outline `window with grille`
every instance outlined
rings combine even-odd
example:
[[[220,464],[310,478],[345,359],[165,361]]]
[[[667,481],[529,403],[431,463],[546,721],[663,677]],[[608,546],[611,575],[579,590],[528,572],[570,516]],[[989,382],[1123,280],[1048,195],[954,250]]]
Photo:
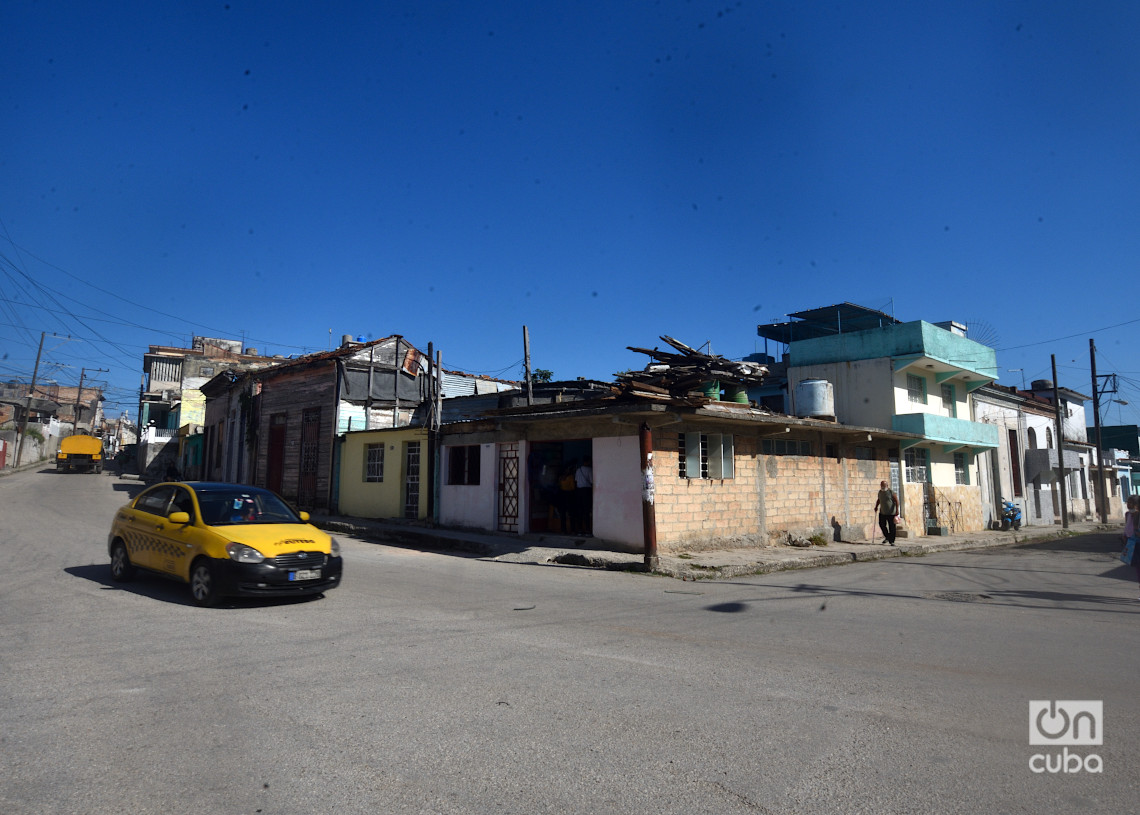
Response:
[[[928,451],[923,448],[909,448],[904,452],[905,474],[907,481],[913,483],[926,483],[928,479]]]
[[[957,418],[955,392],[954,385],[943,383],[941,386],[941,393],[943,408],[947,411],[947,415],[952,418]]]
[[[793,439],[775,438],[773,439],[764,439],[761,444],[761,450],[763,454],[772,455],[807,456],[812,454],[811,441]]]
[[[911,403],[922,404],[927,404],[926,381],[923,377],[911,374],[907,374],[907,382],[908,398]]]
[[[468,446],[454,446],[449,448],[448,457],[448,477],[447,484],[452,485],[478,485],[480,481],[479,473],[480,469],[480,445],[470,445]]]
[[[384,450],[385,446],[382,444],[367,444],[365,450],[365,455],[364,482],[382,482],[384,479]]]
[[[954,453],[955,483],[959,485],[969,485],[969,472],[965,453]]]
[[[682,478],[698,479],[725,479],[734,477],[734,449],[733,436],[728,434],[679,433],[678,475]]]

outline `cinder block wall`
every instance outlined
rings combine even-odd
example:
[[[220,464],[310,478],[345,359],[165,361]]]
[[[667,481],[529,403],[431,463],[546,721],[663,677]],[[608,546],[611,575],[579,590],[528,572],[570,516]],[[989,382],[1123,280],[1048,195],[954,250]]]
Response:
[[[756,459],[756,439],[734,435],[735,455],[735,473],[732,479],[712,479],[682,478],[679,473],[678,433],[661,433],[654,436],[654,475],[656,490],[656,527],[659,548],[676,551],[736,547],[759,546],[765,543],[761,530],[759,475]]]
[[[876,519],[874,506],[880,481],[890,477],[886,449],[875,449],[873,459],[855,459],[855,446],[836,442],[833,456],[822,455],[828,442],[821,437],[813,441],[813,456],[767,455],[760,453],[762,439],[734,434],[735,477],[730,479],[692,479],[679,476],[679,445],[677,433],[654,434],[655,509],[658,546],[664,551],[676,551],[761,546],[784,542],[790,534],[806,538],[819,533],[829,542],[838,536],[847,541],[868,539]]]

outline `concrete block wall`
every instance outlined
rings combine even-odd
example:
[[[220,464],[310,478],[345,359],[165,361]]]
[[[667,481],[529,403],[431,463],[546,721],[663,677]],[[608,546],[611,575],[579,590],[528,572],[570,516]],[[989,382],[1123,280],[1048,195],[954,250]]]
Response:
[[[833,456],[818,455],[825,449],[824,439],[813,442],[813,456],[761,454],[762,439],[734,434],[735,472],[732,479],[683,478],[678,474],[679,440],[675,433],[654,436],[655,511],[658,545],[664,552],[703,548],[765,546],[784,542],[789,533],[806,538],[818,533],[826,540],[867,540],[875,520],[874,505],[880,481],[890,477],[885,449],[876,450],[874,459],[855,459],[855,447],[837,443]]]
[[[735,456],[734,477],[729,479],[682,478],[679,474],[679,442],[677,433],[654,434],[654,473],[656,492],[656,527],[659,548],[668,551],[702,548],[759,546],[763,544],[759,506],[759,478],[756,460],[756,439],[734,435]]]

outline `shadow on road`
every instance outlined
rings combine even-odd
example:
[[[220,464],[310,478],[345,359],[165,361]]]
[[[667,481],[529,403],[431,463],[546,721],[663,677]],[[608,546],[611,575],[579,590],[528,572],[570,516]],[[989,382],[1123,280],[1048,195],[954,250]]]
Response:
[[[705,610],[720,613],[737,613],[770,604],[807,599],[820,599],[824,601],[821,611],[825,609],[827,600],[841,597],[860,598],[917,600],[942,603],[953,602],[1026,609],[1108,613],[1140,614],[1140,603],[1135,596],[1125,598],[1074,592],[992,589],[924,591],[908,592],[858,589],[809,584],[800,584],[791,588],[777,584],[704,581],[705,585],[741,586],[746,585],[760,588],[782,590],[788,593],[762,597],[753,597],[707,606]],[[1130,579],[1135,580],[1135,571],[1122,565],[1121,569],[1130,573]]]
[[[156,574],[141,572],[131,581],[124,583],[115,582],[111,579],[109,563],[69,567],[63,571],[72,576],[96,583],[104,590],[126,592],[169,604],[199,608],[191,599],[188,586]],[[325,596],[321,594],[302,597],[263,598],[224,598],[217,607],[234,609],[303,604]]]
[[[816,598],[824,600],[835,597],[853,597],[920,600],[934,602],[976,603],[981,605],[1031,609],[1140,614],[1140,586],[1135,568],[1123,565],[1117,558],[1121,545],[1117,533],[1100,533],[1056,539],[1012,547],[956,553],[956,563],[932,563],[928,557],[902,558],[889,561],[890,567],[944,570],[957,588],[927,591],[900,591],[847,588],[842,586],[802,583],[793,587],[771,583],[706,581],[725,585],[784,590],[781,594],[767,597],[749,598],[707,607],[710,612],[743,611],[752,603],[760,604]],[[997,587],[995,583],[1009,583],[1008,579],[992,576],[993,572],[1019,572],[1043,575],[1066,575],[1063,558],[1057,561],[1059,568],[1047,569],[991,565],[983,562],[1002,557],[1021,557],[1042,553],[1084,556],[1078,560],[1102,564],[1100,573],[1084,577],[1105,577],[1105,594],[1050,589],[1024,590]],[[1133,584],[1128,597],[1110,596],[1109,592],[1119,595],[1120,585],[1117,580]],[[980,560],[963,562],[960,556],[968,554]]]

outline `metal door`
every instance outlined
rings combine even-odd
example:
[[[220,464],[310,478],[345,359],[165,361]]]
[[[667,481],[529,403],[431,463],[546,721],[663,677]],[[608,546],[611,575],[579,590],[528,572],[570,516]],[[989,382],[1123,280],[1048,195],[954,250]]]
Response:
[[[303,411],[300,444],[300,468],[298,498],[298,503],[305,508],[314,506],[317,488],[317,467],[319,450],[320,408],[310,408]]]
[[[499,531],[518,532],[519,498],[519,464],[518,445],[513,443],[501,445],[499,459],[499,491],[500,492],[498,526]]]
[[[420,441],[406,442],[405,449],[404,519],[417,519],[419,514],[420,478]]]

